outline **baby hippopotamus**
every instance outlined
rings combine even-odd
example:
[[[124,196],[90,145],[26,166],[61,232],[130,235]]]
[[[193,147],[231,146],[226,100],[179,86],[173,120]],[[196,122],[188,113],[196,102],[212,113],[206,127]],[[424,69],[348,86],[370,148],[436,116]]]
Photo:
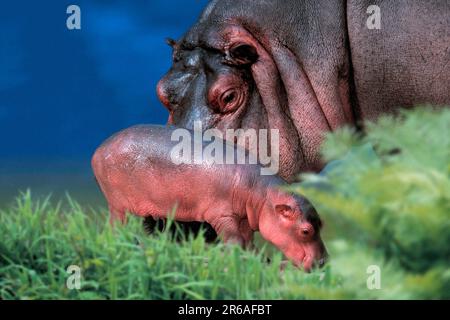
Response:
[[[251,242],[253,233],[258,230],[263,237],[282,251],[295,265],[308,271],[316,264],[320,266],[325,262],[326,250],[320,236],[321,221],[317,213],[307,200],[301,197],[281,190],[284,181],[276,175],[260,175],[261,166],[257,164],[225,164],[215,163],[206,159],[196,163],[181,163],[175,160],[182,155],[172,150],[180,142],[171,140],[174,127],[147,125],[139,125],[124,130],[107,139],[96,151],[92,159],[92,166],[99,185],[108,202],[112,223],[117,219],[125,224],[127,212],[140,216],[164,220],[176,205],[174,220],[179,221],[197,221],[209,223],[225,242],[237,243],[245,247]]]

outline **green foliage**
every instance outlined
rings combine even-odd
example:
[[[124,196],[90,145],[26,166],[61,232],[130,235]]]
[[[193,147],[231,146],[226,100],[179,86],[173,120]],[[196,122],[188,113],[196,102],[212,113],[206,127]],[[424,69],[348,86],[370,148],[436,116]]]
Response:
[[[328,136],[323,148],[323,156],[331,163],[325,175],[304,175],[302,184],[292,188],[308,198],[315,204],[325,221],[335,221],[336,236],[360,243],[370,249],[380,251],[388,262],[398,265],[399,270],[405,275],[402,285],[411,288],[411,294],[420,298],[450,298],[450,117],[450,109],[436,110],[429,108],[419,108],[413,111],[405,111],[398,118],[388,117],[381,118],[376,124],[371,123],[367,124],[366,136],[358,135],[348,129],[344,129]]]
[[[131,218],[128,225],[110,228],[105,209],[103,214],[82,208],[69,197],[65,202],[52,205],[49,200],[32,200],[29,192],[22,194],[14,206],[0,211],[0,299],[320,299],[450,299],[450,230],[449,226],[450,206],[450,110],[434,111],[419,109],[403,113],[399,119],[383,118],[376,124],[367,124],[367,136],[361,136],[346,128],[328,136],[323,149],[324,156],[330,163],[322,175],[305,175],[303,183],[290,188],[305,195],[315,204],[325,223],[323,233],[331,259],[324,269],[307,274],[289,265],[284,271],[280,271],[282,255],[262,241],[257,250],[245,251],[238,247],[219,244],[207,245],[201,236],[176,243],[167,232],[149,236],[145,234],[139,218]],[[78,265],[82,271],[81,290],[69,290],[66,285],[69,265]],[[369,266],[378,266],[381,273],[381,288],[374,289],[367,285],[371,275]]]

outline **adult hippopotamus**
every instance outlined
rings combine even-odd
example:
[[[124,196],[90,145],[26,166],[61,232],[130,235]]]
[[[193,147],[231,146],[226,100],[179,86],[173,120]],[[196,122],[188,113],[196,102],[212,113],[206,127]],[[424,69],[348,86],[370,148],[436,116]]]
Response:
[[[183,128],[179,136],[175,129],[161,126],[139,125],[121,131],[104,142],[96,151],[92,159],[92,166],[97,180],[108,202],[112,222],[117,220],[125,222],[127,213],[164,220],[177,204],[174,219],[180,221],[204,221],[209,223],[218,234],[222,235],[226,242],[235,242],[245,247],[251,242],[254,231],[260,231],[262,237],[274,244],[297,266],[310,270],[316,261],[319,266],[323,264],[327,254],[320,236],[321,221],[316,211],[305,198],[280,190],[285,182],[275,175],[261,175],[261,166],[257,164],[229,164],[208,156],[207,145],[203,157],[195,159],[195,141],[188,141],[188,148],[179,149],[178,137],[189,137],[190,132]],[[216,149],[216,155],[220,147],[224,155],[232,151],[232,158],[237,159],[238,153],[236,146],[222,144]],[[206,144],[201,140],[201,146]]]
[[[277,128],[280,136],[280,175],[290,182],[299,172],[320,170],[323,166],[319,154],[319,148],[325,132],[347,125],[359,126],[365,120],[374,120],[383,113],[395,113],[399,106],[407,108],[426,103],[437,105],[450,104],[450,2],[446,0],[425,1],[341,0],[285,0],[281,1],[215,0],[208,5],[195,25],[178,41],[168,40],[173,49],[173,64],[170,70],[158,83],[157,92],[161,101],[169,110],[169,123],[192,129],[195,120],[201,121],[204,129],[213,127],[223,130],[230,128]]]

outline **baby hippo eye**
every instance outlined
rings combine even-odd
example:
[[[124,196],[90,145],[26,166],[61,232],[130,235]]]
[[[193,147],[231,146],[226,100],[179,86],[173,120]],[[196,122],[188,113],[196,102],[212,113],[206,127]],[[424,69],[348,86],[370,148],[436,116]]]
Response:
[[[301,239],[305,240],[309,240],[313,238],[315,232],[313,226],[309,223],[301,223],[300,226],[299,231]]]

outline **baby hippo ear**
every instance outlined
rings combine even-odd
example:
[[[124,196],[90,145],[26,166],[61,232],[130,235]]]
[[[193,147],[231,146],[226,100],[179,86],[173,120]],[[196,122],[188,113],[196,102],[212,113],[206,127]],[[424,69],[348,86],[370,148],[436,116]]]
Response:
[[[290,206],[285,204],[278,204],[280,205],[275,205],[275,210],[277,213],[278,214],[284,217],[289,219],[293,219],[295,216],[294,212]]]
[[[256,62],[258,58],[258,54],[256,48],[250,44],[244,43],[236,43],[231,46],[228,51],[226,59],[228,63],[235,65],[245,66],[246,65],[250,65]]]

